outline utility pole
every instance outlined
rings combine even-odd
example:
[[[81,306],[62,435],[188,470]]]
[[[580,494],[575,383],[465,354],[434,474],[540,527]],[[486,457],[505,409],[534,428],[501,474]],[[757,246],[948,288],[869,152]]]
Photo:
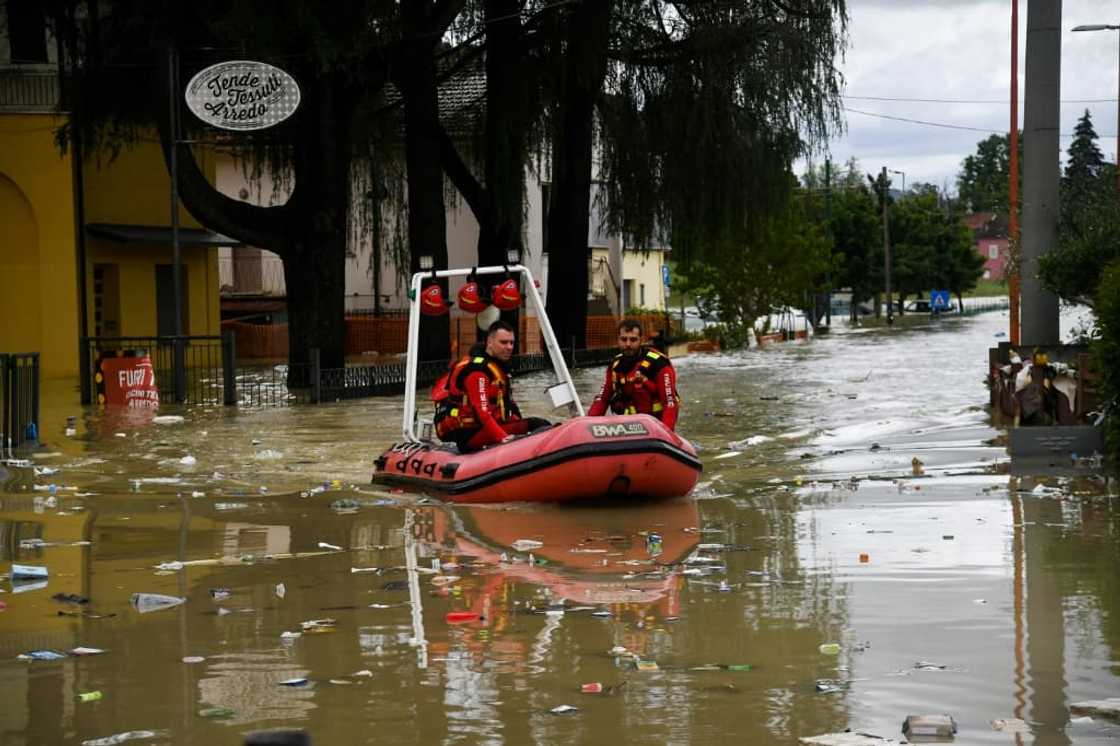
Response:
[[[1039,259],[1058,243],[1058,229],[1060,164],[1059,159],[1061,21],[1062,0],[1028,0],[1028,15],[1024,128],[1024,164],[1022,226],[1022,257],[1020,269],[1021,303],[1021,345],[1054,345],[1060,343],[1058,299],[1053,293],[1044,289],[1038,277]]]
[[[826,223],[830,240],[834,239],[831,227],[832,207],[831,174],[831,164],[830,159],[826,158],[825,167],[825,205]],[[831,327],[831,300],[832,280],[831,276],[832,256],[832,244],[830,244],[829,261],[826,270],[826,305],[825,312],[826,326]]]
[[[169,78],[168,82],[169,104],[170,153],[169,166],[171,186],[170,193],[170,222],[173,257],[172,272],[173,276],[174,332],[173,348],[174,402],[182,404],[185,400],[186,378],[184,341],[182,337],[183,322],[182,315],[182,263],[180,237],[178,184],[178,148],[180,143],[178,99],[180,94],[178,83],[178,56],[174,44],[170,44],[168,51]]]
[[[1009,222],[1008,231],[1010,259],[1015,259],[1004,264],[1008,284],[1009,304],[1009,340],[1012,345],[1018,345],[1020,341],[1020,281],[1019,202],[1018,197],[1019,185],[1018,106],[1018,8],[1019,0],[1011,0],[1011,56],[1009,161]]]
[[[885,287],[886,301],[886,316],[888,326],[893,324],[892,292],[891,281],[891,250],[889,232],[889,220],[887,167],[883,166],[880,177],[879,188],[882,212],[884,256]]]

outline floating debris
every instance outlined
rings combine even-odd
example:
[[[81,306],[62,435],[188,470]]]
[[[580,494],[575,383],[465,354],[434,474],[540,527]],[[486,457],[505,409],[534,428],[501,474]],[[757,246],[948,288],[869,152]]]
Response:
[[[141,593],[134,593],[131,597],[131,604],[141,614],[172,608],[187,602],[185,598],[159,594]]]
[[[1082,715],[1096,715],[1103,716],[1115,719],[1120,718],[1120,698],[1110,698],[1099,700],[1091,700],[1070,704],[1070,711],[1075,714]]]
[[[105,650],[97,648],[85,647],[76,647],[68,651],[69,655],[78,657],[87,656],[91,656],[103,654]]]
[[[163,738],[169,735],[169,731],[143,730],[121,732],[107,737],[88,740],[81,742],[81,746],[115,746],[118,744],[133,740]]]
[[[1024,720],[1017,718],[1009,718],[1007,719],[996,719],[991,721],[991,725],[993,730],[1010,733],[1030,733],[1030,726]]]
[[[285,680],[278,682],[280,686],[291,687],[303,687],[308,685],[309,681],[307,678],[299,677],[301,678],[294,678]]]
[[[908,738],[921,737],[952,738],[957,732],[957,724],[951,716],[943,714],[933,715],[912,715],[907,717],[902,726],[902,731]]]
[[[44,566],[37,566],[14,564],[11,567],[10,577],[13,579],[44,579],[48,577],[48,568]]]

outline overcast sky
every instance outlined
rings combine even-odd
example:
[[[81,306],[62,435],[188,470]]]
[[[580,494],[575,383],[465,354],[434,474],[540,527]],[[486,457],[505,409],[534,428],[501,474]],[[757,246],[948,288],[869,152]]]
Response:
[[[1010,0],[850,0],[850,44],[841,67],[845,77],[846,132],[832,140],[829,147],[834,164],[855,156],[866,173],[884,167],[905,172],[907,187],[916,182],[946,183],[953,192],[961,162],[988,133],[893,121],[857,113],[862,112],[1003,132],[1009,130],[1010,40]],[[1070,134],[1083,111],[1088,107],[1106,159],[1116,158],[1118,66],[1120,62],[1120,31],[1070,32],[1074,26],[1091,23],[1120,24],[1120,0],[1064,0],[1062,21],[1061,132]],[[1023,80],[1028,0],[1020,0],[1019,65],[1020,107],[1019,124],[1022,129]],[[931,103],[869,100],[861,97],[1000,101],[1005,103]],[[901,187],[901,175],[893,175],[894,187]],[[1062,137],[1063,160],[1069,137]],[[1093,103],[1074,103],[1086,99],[1107,99]]]

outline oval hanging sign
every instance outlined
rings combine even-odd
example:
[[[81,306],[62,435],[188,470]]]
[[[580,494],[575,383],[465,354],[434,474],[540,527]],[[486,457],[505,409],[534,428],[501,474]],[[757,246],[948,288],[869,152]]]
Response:
[[[200,120],[217,127],[230,130],[256,130],[268,128],[286,119],[294,113],[300,102],[300,91],[295,79],[283,70],[263,62],[236,60],[217,64],[200,71],[190,80],[185,93],[186,104]]]

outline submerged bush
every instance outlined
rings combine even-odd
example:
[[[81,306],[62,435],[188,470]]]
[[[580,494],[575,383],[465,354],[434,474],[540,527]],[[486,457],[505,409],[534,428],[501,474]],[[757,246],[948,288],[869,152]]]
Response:
[[[1120,259],[1110,263],[1104,272],[1097,290],[1095,308],[1097,315],[1099,338],[1093,345],[1096,366],[1100,374],[1100,395],[1106,411],[1105,433],[1111,457],[1115,459],[1120,458]]]

